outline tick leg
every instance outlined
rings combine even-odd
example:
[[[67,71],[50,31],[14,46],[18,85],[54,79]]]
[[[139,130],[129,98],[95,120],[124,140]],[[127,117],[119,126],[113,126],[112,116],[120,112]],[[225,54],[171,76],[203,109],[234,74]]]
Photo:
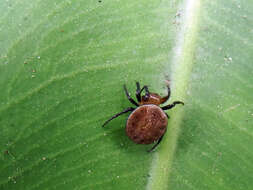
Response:
[[[160,137],[160,138],[154,146],[149,150],[146,152],[151,152],[152,151],[159,145],[162,140],[164,135]]]
[[[126,85],[124,85],[124,87],[125,93],[129,101],[133,104],[138,107],[139,105],[139,104],[135,102],[135,100],[131,98],[127,90]]]
[[[112,120],[116,118],[121,115],[130,111],[133,111],[135,109],[131,107],[128,108],[121,112],[116,114],[106,121],[102,126],[103,127],[107,124]]]
[[[136,82],[137,89],[136,90],[136,97],[139,103],[140,101],[141,103],[141,94],[144,89],[146,93],[146,94],[144,95],[149,96],[149,92],[150,93],[147,86],[145,84],[142,89],[140,89],[140,85],[139,82]]]
[[[141,89],[140,94],[141,94],[144,89],[145,91],[145,98],[148,98],[150,95],[150,93],[147,86],[146,85]]]
[[[163,107],[160,107],[164,110],[167,110],[172,108],[178,104],[180,104],[184,105],[184,103],[180,101],[177,101],[173,102],[173,103]]]
[[[170,118],[168,114],[164,112],[169,120],[169,118]]]
[[[137,86],[136,93],[136,97],[139,103],[141,100],[141,91],[139,82],[136,82],[136,88]]]
[[[171,92],[170,87],[168,84],[167,87],[168,92],[167,96],[166,96],[162,98],[161,97],[160,103],[162,104],[166,102],[170,97]]]
[[[145,85],[142,89],[141,91],[143,91],[143,89],[145,89],[145,93],[146,91],[145,96],[149,96],[150,93],[147,86]]]

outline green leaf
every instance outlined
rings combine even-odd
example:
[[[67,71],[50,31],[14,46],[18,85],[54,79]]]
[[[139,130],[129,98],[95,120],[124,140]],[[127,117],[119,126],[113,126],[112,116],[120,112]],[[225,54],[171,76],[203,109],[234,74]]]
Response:
[[[253,102],[252,98],[253,86],[253,12],[253,5],[250,1],[242,0],[228,2],[224,1],[191,0],[187,1],[162,1],[148,0],[144,2],[134,1],[112,1],[108,0],[94,1],[76,1],[2,0],[0,4],[0,106],[0,189],[153,189],[252,189],[253,154],[251,148],[253,141]],[[185,107],[179,106],[168,111],[170,118],[165,138],[155,151],[151,153],[145,152],[153,145],[135,145],[125,134],[124,128],[127,114],[112,121],[104,128],[100,127],[109,117],[131,105],[126,98],[122,88],[125,83],[131,93],[135,96],[135,81],[148,85],[151,91],[166,95],[165,80],[169,79],[172,85],[172,96],[170,101],[181,100],[185,102]]]

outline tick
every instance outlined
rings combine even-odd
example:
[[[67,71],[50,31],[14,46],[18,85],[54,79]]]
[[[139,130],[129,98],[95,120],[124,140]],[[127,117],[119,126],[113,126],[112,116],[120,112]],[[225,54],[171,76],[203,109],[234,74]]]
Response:
[[[165,103],[169,98],[171,93],[169,85],[167,85],[168,94],[164,97],[162,97],[156,93],[151,93],[146,85],[143,86],[143,88],[140,88],[140,83],[136,81],[136,98],[138,103],[130,96],[127,90],[126,85],[124,85],[124,90],[126,95],[128,99],[132,104],[136,106],[136,108],[130,107],[127,108],[123,111],[116,114],[106,121],[103,125],[103,127],[109,123],[112,120],[125,113],[131,112],[127,120],[126,125],[126,133],[129,138],[137,144],[148,144],[157,143],[147,152],[150,152],[156,148],[162,140],[167,128],[168,121],[169,115],[163,111],[172,108],[178,104],[184,105],[184,103],[180,101],[175,101],[171,104],[161,107],[158,105]],[[146,95],[141,95],[144,89]]]

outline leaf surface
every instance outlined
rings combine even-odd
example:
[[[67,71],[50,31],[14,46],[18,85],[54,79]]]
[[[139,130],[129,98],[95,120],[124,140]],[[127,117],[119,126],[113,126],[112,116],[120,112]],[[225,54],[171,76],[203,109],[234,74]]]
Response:
[[[252,98],[253,84],[253,25],[252,2],[241,0],[228,3],[220,1],[189,1],[196,9],[188,9],[185,1],[159,1],[149,0],[144,2],[132,1],[51,1],[27,0],[23,1],[3,0],[0,4],[0,91],[0,189],[152,189],[252,189],[253,154],[250,148],[253,142],[253,102]],[[151,91],[166,95],[165,80],[171,79],[172,89],[172,96],[169,103],[175,100],[183,100],[186,106],[167,111],[171,117],[165,138],[153,154],[145,152],[153,145],[136,145],[126,137],[124,128],[127,114],[114,120],[105,128],[101,128],[102,123],[113,115],[132,105],[126,99],[122,88],[125,83],[134,98],[135,92],[135,82],[140,81],[142,85],[147,84]]]

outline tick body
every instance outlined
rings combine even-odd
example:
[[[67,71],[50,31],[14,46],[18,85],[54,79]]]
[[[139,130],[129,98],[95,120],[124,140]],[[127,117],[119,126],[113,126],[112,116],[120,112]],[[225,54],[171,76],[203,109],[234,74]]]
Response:
[[[119,116],[123,114],[129,112],[133,112],[129,116],[126,123],[126,133],[129,138],[134,142],[138,144],[150,144],[156,142],[156,144],[148,151],[152,151],[161,141],[166,131],[169,117],[164,111],[173,108],[175,105],[180,104],[184,105],[184,103],[180,101],[175,101],[171,104],[167,105],[168,106],[159,107],[160,104],[162,104],[168,100],[170,96],[170,89],[169,85],[167,86],[168,92],[167,96],[163,97],[155,93],[150,93],[147,86],[140,88],[139,82],[136,83],[137,88],[136,93],[136,98],[138,102],[131,98],[127,90],[125,84],[124,87],[125,93],[128,99],[133,105],[137,106],[137,108],[129,107],[123,111],[114,115],[103,124],[103,128],[109,122]],[[141,95],[144,89],[145,91],[145,95]]]
[[[143,105],[137,108],[132,112],[128,118],[126,126],[126,133],[131,140],[138,144],[150,144],[158,140],[163,136],[166,131],[167,126],[168,122],[168,119],[166,115],[161,108],[155,105],[149,104],[151,105]]]

